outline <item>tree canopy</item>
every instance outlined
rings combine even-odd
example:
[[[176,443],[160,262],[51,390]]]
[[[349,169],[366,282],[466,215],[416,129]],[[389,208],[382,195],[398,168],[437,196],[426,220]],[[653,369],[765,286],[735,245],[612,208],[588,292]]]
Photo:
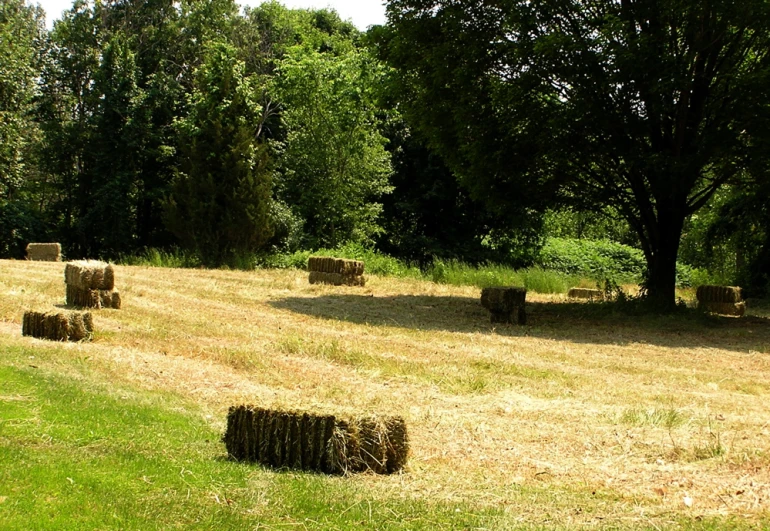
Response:
[[[610,206],[619,211],[636,233],[648,264],[647,293],[663,304],[674,303],[675,267],[683,223],[725,183],[738,180],[745,169],[765,158],[761,148],[768,130],[768,106],[763,95],[770,71],[770,4],[762,0],[701,2],[690,0],[544,0],[540,1],[392,0],[388,3],[389,30],[380,41],[381,56],[397,71],[406,115],[470,188],[492,206],[563,204],[588,208]]]

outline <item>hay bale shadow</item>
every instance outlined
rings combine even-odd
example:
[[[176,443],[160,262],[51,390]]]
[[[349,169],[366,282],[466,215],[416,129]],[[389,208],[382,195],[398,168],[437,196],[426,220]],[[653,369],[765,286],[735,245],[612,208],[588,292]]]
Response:
[[[750,316],[741,319],[708,315],[691,308],[672,315],[640,315],[626,312],[614,302],[527,302],[527,326],[491,324],[489,312],[481,306],[479,298],[455,296],[402,295],[379,296],[347,294],[331,294],[314,297],[289,297],[271,301],[270,305],[276,308],[323,319],[337,320],[358,324],[464,333],[486,333],[517,337],[526,336],[586,343],[623,345],[642,342],[668,347],[716,347],[743,352],[765,348],[770,341],[770,317]]]

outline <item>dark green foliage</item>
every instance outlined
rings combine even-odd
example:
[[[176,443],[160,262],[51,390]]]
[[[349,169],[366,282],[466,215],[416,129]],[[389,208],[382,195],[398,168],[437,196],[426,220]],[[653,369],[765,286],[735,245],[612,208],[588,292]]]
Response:
[[[20,259],[24,257],[26,245],[32,241],[36,241],[45,235],[46,231],[36,212],[27,207],[26,203],[19,201],[5,201],[0,198],[0,258],[9,258]]]
[[[261,89],[256,78],[244,76],[244,64],[237,59],[235,49],[224,42],[210,45],[204,64],[196,72],[196,84],[189,101],[190,115],[178,122],[181,165],[174,182],[168,205],[167,224],[186,247],[198,254],[205,265],[231,264],[240,253],[255,251],[267,242],[272,233],[270,226],[271,173],[268,147],[259,139],[260,115],[259,97]]]
[[[40,74],[44,18],[42,11],[19,0],[3,0],[0,4],[0,258],[23,258],[26,243],[43,233],[32,180],[36,175],[34,146],[39,133],[33,114],[33,99],[36,93],[35,78]]]
[[[428,137],[431,144],[479,197],[493,207],[531,205],[537,208],[557,204],[591,208],[611,207],[620,212],[637,235],[647,263],[647,293],[661,305],[674,305],[675,267],[684,219],[699,209],[718,188],[735,177],[753,156],[761,160],[770,117],[763,93],[770,71],[770,6],[763,0],[702,2],[682,0],[619,2],[609,0],[480,3],[469,0],[452,1],[392,0],[387,4],[391,29],[380,38],[381,56],[400,72],[400,93],[404,95],[408,120]]]
[[[403,119],[393,119],[386,129],[394,170],[391,180],[394,190],[383,199],[383,232],[378,241],[378,248],[391,255],[417,262],[426,268],[435,258],[460,260],[467,263],[479,264],[490,260],[520,266],[530,264],[541,241],[539,216],[533,211],[529,216],[515,216],[516,212],[497,213],[488,209],[481,201],[473,200],[439,156],[431,152],[412,132]]]
[[[588,276],[592,278],[610,278],[629,281],[639,281],[645,269],[645,262],[643,254],[640,250],[620,244],[598,240],[580,240],[556,238],[550,238],[541,250],[536,263],[546,269]]]

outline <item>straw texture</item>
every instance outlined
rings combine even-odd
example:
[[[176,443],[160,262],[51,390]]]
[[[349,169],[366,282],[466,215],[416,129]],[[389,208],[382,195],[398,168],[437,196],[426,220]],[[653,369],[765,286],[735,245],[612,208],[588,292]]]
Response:
[[[405,421],[400,417],[366,417],[346,419],[335,416],[302,412],[271,410],[250,405],[232,406],[228,413],[226,431],[223,438],[229,455],[236,460],[256,462],[276,468],[287,468],[318,471],[331,474],[342,474],[367,471],[383,474],[390,474],[402,469],[406,463],[409,449],[408,438]]]

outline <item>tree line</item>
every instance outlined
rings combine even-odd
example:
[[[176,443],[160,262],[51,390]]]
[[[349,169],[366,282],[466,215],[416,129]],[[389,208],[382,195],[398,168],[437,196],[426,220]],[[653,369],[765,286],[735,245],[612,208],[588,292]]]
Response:
[[[622,0],[546,1],[389,0],[387,24],[361,32],[330,10],[290,10],[273,1],[242,11],[233,0],[116,0],[93,3],[79,0],[47,31],[42,10],[21,0],[0,0],[0,257],[21,257],[27,241],[62,241],[68,256],[117,258],[151,248],[180,248],[195,254],[207,266],[231,264],[246,255],[360,243],[423,264],[437,257],[527,265],[548,233],[585,225],[604,236],[618,234],[643,250],[648,270],[645,286],[649,296],[664,305],[673,304],[677,258],[707,265],[727,247],[737,256],[740,278],[759,293],[767,284],[770,261],[767,162],[770,109],[765,89],[770,72],[770,5],[765,1]]]

